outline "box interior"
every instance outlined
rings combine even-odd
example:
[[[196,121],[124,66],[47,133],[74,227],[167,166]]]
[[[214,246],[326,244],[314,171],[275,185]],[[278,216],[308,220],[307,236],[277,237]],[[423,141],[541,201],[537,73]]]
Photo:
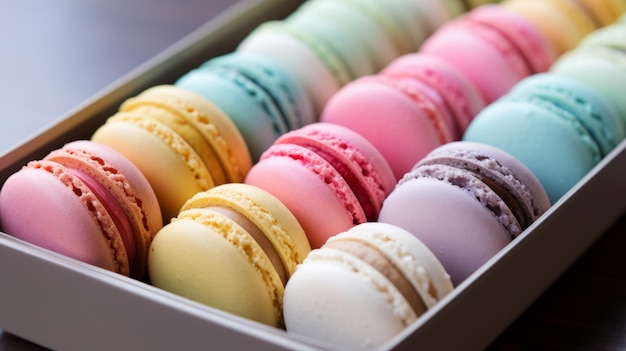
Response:
[[[0,279],[3,283],[0,301],[0,328],[51,349],[106,349],[139,347],[143,349],[186,349],[204,345],[221,348],[290,349],[308,349],[331,348],[316,341],[289,335],[283,331],[256,323],[182,298],[137,281],[76,261],[20,241],[0,232]],[[626,174],[626,142],[623,142],[541,218],[443,300],[388,344],[384,349],[413,349],[417,346],[427,349],[483,349],[517,317],[624,213],[626,190],[622,182]],[[209,58],[231,51],[242,38],[263,21],[283,17],[292,12],[302,1],[242,1],[99,93],[21,145],[0,155],[0,184],[29,160],[36,159],[72,140],[86,139],[118,108],[122,101],[151,86],[171,82]],[[608,202],[612,206],[598,206]]]

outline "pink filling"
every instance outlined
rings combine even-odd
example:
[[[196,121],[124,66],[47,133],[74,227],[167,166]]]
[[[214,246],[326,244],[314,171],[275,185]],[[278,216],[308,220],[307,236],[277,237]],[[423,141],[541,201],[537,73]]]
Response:
[[[103,205],[111,217],[120,234],[125,247],[127,256],[130,264],[132,264],[136,254],[136,247],[132,228],[128,219],[122,207],[118,202],[105,187],[85,172],[75,169],[71,169],[72,173],[76,175],[95,195]]]
[[[368,221],[372,221],[376,219],[377,211],[371,201],[367,190],[363,184],[359,180],[357,176],[350,171],[349,167],[331,154],[311,145],[305,145],[306,148],[314,152],[321,157],[333,167],[341,176],[346,182],[356,197],[362,208]],[[358,219],[354,218],[355,225],[359,223]]]

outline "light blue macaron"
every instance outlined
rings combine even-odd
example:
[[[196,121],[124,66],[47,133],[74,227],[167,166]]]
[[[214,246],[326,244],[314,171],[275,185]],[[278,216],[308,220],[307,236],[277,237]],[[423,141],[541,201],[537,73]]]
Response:
[[[551,202],[555,203],[579,181],[609,152],[625,137],[625,127],[615,110],[599,92],[573,79],[549,73],[544,73],[527,78],[521,81],[507,94],[479,113],[469,126],[462,140],[486,143],[500,148],[522,161],[538,178],[547,192]]]
[[[203,96],[223,110],[233,121],[240,131],[247,143],[254,161],[282,134],[315,121],[312,104],[302,85],[291,76],[277,63],[270,58],[249,53],[236,52],[214,58],[185,74],[176,81],[175,85],[195,92]]]

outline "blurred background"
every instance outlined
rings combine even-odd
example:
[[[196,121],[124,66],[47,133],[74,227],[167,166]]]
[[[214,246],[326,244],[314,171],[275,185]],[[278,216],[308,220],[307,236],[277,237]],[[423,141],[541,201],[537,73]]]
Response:
[[[83,101],[186,35],[238,0],[115,0],[20,0],[16,1],[0,1],[0,150],[5,151],[60,117]]]

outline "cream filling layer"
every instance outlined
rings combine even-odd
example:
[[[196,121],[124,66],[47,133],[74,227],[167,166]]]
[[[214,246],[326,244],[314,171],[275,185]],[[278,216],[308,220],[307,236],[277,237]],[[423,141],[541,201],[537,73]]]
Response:
[[[398,267],[381,252],[377,249],[362,242],[350,240],[338,240],[336,241],[330,241],[325,244],[323,248],[329,248],[345,252],[362,260],[378,271],[388,279],[392,283],[405,299],[418,317],[428,309],[418,292],[413,286],[409,280]]]

